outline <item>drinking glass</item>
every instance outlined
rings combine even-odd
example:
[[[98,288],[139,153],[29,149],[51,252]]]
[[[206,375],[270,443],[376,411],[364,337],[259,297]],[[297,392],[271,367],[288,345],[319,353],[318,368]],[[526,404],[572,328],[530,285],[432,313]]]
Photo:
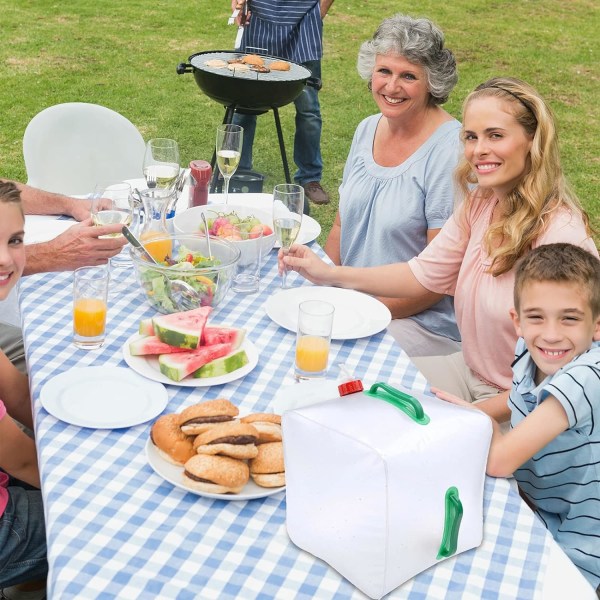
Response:
[[[218,126],[216,140],[216,154],[218,167],[224,180],[225,198],[225,204],[228,204],[228,195],[229,181],[231,177],[236,171],[240,161],[241,155],[243,136],[243,129],[241,126],[232,124],[223,124]]]
[[[295,365],[295,378],[299,380],[325,377],[327,370],[335,307],[330,303],[318,300],[307,300],[299,304]]]
[[[76,347],[87,350],[97,349],[103,345],[105,338],[107,299],[110,275],[107,267],[82,267],[75,270],[74,274],[73,295],[73,341]]]
[[[134,212],[134,202],[130,184],[126,183],[103,182],[96,185],[91,200],[91,215],[94,225],[99,226],[111,224],[121,224],[133,228]],[[120,253],[109,260],[109,269],[114,279],[119,279],[120,275],[129,275],[133,266],[127,249],[123,248]],[[119,232],[98,237],[102,238],[121,237],[123,233]]]
[[[175,140],[166,138],[155,138],[148,141],[146,145],[146,149],[143,162],[143,170],[146,180],[148,188],[168,189],[173,186],[180,170],[178,145]]]
[[[288,253],[289,249],[296,239],[300,229],[304,206],[304,188],[297,184],[282,184],[274,186],[273,197],[273,215],[274,233],[285,255]],[[285,268],[282,275],[282,279],[281,288],[287,289],[287,282],[286,277],[287,271]]]

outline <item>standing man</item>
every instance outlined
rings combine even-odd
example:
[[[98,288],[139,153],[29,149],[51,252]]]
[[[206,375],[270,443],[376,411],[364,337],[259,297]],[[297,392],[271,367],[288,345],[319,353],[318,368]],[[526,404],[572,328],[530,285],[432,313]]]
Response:
[[[300,64],[309,69],[313,78],[321,79],[321,60],[323,52],[322,38],[323,20],[334,0],[252,0],[251,9],[240,47],[241,52],[261,52],[280,57]],[[323,166],[320,145],[322,122],[317,90],[307,85],[294,102],[296,108],[294,150],[294,161],[298,169],[294,176],[295,181],[304,187],[306,197],[316,204],[327,204],[331,200],[320,184]],[[235,113],[234,122],[245,128],[240,169],[249,171],[252,167],[252,149],[256,125],[256,115],[247,115]],[[232,0],[232,10],[244,4],[239,0]]]

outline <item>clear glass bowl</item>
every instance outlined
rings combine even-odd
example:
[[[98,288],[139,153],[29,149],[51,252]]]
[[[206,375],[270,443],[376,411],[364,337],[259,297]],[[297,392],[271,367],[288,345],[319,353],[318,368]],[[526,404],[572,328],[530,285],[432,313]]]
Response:
[[[197,234],[180,234],[151,239],[152,244],[163,242],[170,245],[173,260],[184,259],[172,266],[152,263],[140,249],[133,247],[129,249],[137,279],[150,305],[160,312],[167,314],[205,306],[216,307],[221,303],[231,285],[240,257],[240,251],[233,243],[210,236],[210,246],[214,263],[210,266],[193,266],[185,257],[189,255],[195,256],[199,254],[208,259],[209,255],[206,236]]]

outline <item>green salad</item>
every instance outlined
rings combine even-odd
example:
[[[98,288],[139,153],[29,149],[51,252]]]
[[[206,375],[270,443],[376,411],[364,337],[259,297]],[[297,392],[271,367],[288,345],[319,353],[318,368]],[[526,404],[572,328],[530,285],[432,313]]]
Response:
[[[200,306],[211,306],[217,287],[217,274],[207,276],[193,273],[186,274],[186,271],[192,271],[199,268],[208,268],[219,265],[221,261],[212,257],[207,257],[198,252],[191,251],[181,245],[175,256],[168,258],[160,263],[160,267],[167,267],[168,271],[163,268],[157,269],[150,266],[148,268],[140,267],[140,278],[149,300],[159,311],[169,313],[177,311],[181,309],[172,296],[168,280],[179,280],[184,282],[194,289],[200,298]]]

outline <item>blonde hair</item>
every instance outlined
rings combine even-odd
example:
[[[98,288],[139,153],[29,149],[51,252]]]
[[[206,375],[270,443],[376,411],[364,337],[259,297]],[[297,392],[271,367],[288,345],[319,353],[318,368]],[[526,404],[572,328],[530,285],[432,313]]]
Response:
[[[474,99],[490,97],[497,98],[509,105],[512,114],[532,140],[525,173],[513,189],[507,194],[505,207],[506,213],[503,219],[490,225],[483,239],[484,248],[491,258],[490,272],[494,276],[498,276],[511,270],[520,257],[529,251],[545,229],[550,213],[562,206],[582,215],[586,230],[590,233],[589,220],[578,199],[567,183],[561,167],[554,117],[549,107],[534,88],[521,80],[505,77],[496,77],[482,84],[468,95],[463,105],[463,122],[466,109]],[[467,160],[463,157],[455,172],[455,179],[464,200],[462,207],[464,217],[475,204],[491,199],[493,195],[492,189],[478,187],[473,190],[471,185],[477,183],[476,176]]]

